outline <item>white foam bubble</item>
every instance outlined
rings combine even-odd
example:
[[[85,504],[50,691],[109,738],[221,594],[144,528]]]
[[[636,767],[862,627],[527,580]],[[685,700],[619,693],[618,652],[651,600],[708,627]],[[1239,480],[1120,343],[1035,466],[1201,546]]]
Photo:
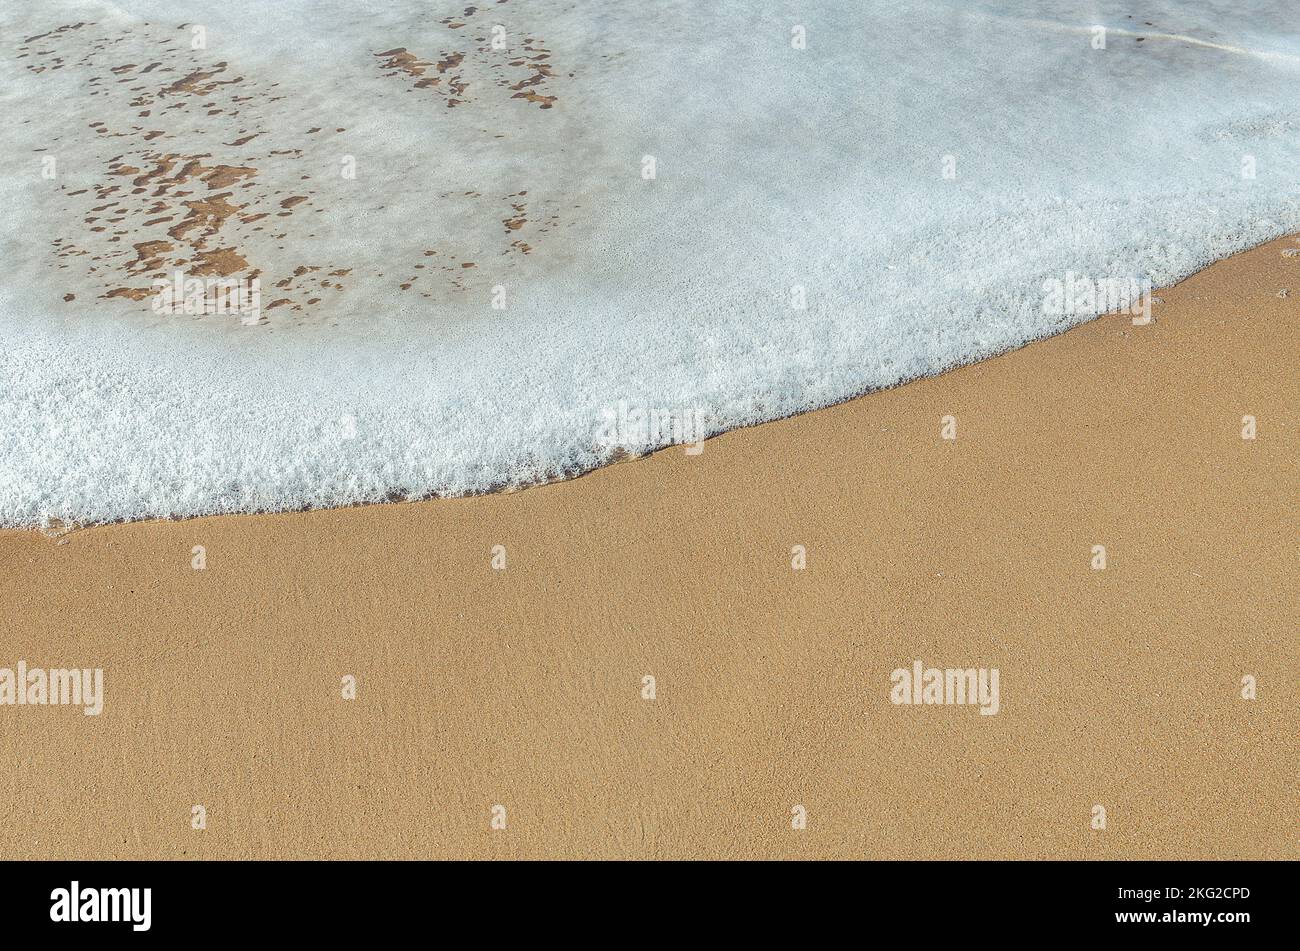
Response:
[[[712,3],[490,3],[455,29],[415,0],[383,4],[54,0],[5,13],[5,35],[19,37],[0,62],[4,111],[0,295],[0,524],[15,525],[298,508],[492,490],[591,469],[620,451],[602,432],[611,406],[699,412],[711,433],[799,412],[992,355],[1067,328],[1091,315],[1043,312],[1043,281],[1074,274],[1170,283],[1217,259],[1300,226],[1295,159],[1300,130],[1300,36],[1279,3],[1242,2],[1229,11],[1164,0],[1136,19],[1119,3],[1096,3],[1082,20],[1071,3]],[[284,274],[293,300],[250,327],[224,316],[174,317],[104,293],[149,282],[152,268],[130,268],[136,242],[167,239],[179,255],[204,250],[167,237],[177,218],[146,226],[144,210],[113,206],[95,192],[164,153],[257,168],[256,179],[226,189],[251,223],[232,216],[205,247],[235,247],[262,276],[267,304]],[[226,64],[210,94],[156,97],[146,117],[134,97],[174,82],[192,65]],[[455,69],[409,74],[377,54],[400,47],[428,65],[462,52]],[[529,47],[551,65],[543,84],[514,88],[534,67],[509,65]],[[91,24],[48,41],[21,41],[78,20]],[[218,190],[196,182],[168,202],[208,198]],[[206,27],[206,50],[189,50],[193,23]],[[500,24],[511,45],[499,55],[487,44]],[[533,90],[557,97],[549,107],[514,94]],[[60,171],[43,179],[41,159],[53,155]],[[167,65],[141,75],[153,52]],[[280,215],[284,197],[307,198]]]

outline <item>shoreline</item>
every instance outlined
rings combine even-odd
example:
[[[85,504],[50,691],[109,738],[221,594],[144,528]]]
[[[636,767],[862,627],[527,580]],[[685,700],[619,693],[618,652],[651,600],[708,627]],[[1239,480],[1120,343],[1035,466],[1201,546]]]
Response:
[[[87,526],[50,539],[34,529],[0,529],[0,596],[11,612],[4,665],[103,669],[102,713],[0,706],[0,753],[23,765],[0,785],[10,805],[0,842],[12,858],[511,857],[1292,858],[1297,806],[1290,752],[1300,656],[1286,604],[1299,567],[1293,543],[1300,261],[1288,236],[1210,266],[1160,294],[1150,326],[1109,315],[966,367],[708,439],[697,457],[675,447],[518,492],[276,514],[207,516]],[[999,671],[999,709],[891,702],[892,673],[921,668]],[[191,828],[193,806],[205,806],[206,829]],[[355,677],[355,700],[339,695],[343,677]],[[942,438],[942,417],[954,417],[956,440]],[[1107,828],[1091,828],[1095,806],[1106,808]],[[1256,418],[1255,439],[1241,438],[1245,415]],[[1255,700],[1241,697],[1245,675],[1259,686]],[[491,828],[497,805],[509,816],[506,829]]]
[[[0,533],[29,531],[55,538],[90,529],[132,524],[180,522],[202,518],[267,517],[393,505],[419,504],[509,494],[581,479],[604,469],[647,458],[661,452],[678,451],[689,444],[694,452],[700,445],[728,434],[782,422],[807,414],[823,412],[852,402],[943,376],[1005,356],[1077,329],[1081,324],[1075,324],[1066,330],[1045,333],[994,355],[978,358],[972,363],[963,363],[933,374],[916,377],[886,386],[868,390],[818,406],[798,410],[772,419],[738,425],[698,440],[691,440],[634,452],[622,448],[615,458],[591,468],[520,485],[506,485],[501,488],[447,495],[433,494],[376,501],[353,502],[337,506],[310,506],[211,513],[146,516],[99,522],[64,522],[52,519],[57,524],[35,525],[0,525]],[[1148,289],[1144,300],[1145,320],[1152,321],[1151,302],[1162,303],[1159,294],[1182,284],[1226,260],[1259,252],[1262,248],[1277,245],[1284,253],[1292,240],[1300,247],[1300,233],[1282,235],[1210,264],[1176,283]],[[1127,316],[1131,311],[1105,313],[1084,320],[1084,324],[1097,320]],[[696,427],[703,425],[697,413]],[[627,401],[620,401],[620,411]]]

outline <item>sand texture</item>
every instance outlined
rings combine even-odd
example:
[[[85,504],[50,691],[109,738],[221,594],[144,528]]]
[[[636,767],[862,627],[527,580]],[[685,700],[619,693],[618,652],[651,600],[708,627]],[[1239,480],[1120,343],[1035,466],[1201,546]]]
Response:
[[[9,858],[497,857],[1282,858],[1296,855],[1296,667],[1297,302],[1300,298],[1300,243],[1287,237],[1215,265],[1161,294],[1148,327],[1109,316],[1000,357],[831,408],[713,438],[696,457],[674,448],[563,483],[485,497],[293,514],[120,524],[51,537],[23,530],[0,533],[0,665],[103,667],[103,714],[66,707],[0,707],[0,853]],[[890,672],[919,660],[930,666],[999,668],[1000,711],[890,703]],[[1106,829],[1089,827],[1094,805],[1106,807]],[[1106,546],[1106,569],[1092,568],[1092,545]],[[1244,415],[1257,417],[1257,438],[1241,438]],[[940,438],[945,415],[956,417],[957,439]],[[791,569],[794,545],[806,546],[806,569]],[[345,675],[357,678],[356,700],[340,697]],[[206,829],[192,829],[193,805],[206,807]],[[506,569],[491,567],[494,545],[506,546]],[[1245,675],[1257,679],[1257,699],[1241,698]],[[792,829],[792,807],[806,808],[807,828]],[[506,829],[492,829],[493,806],[505,806]],[[207,568],[192,568],[193,546],[204,546]],[[655,677],[655,700],[642,699],[645,676]]]

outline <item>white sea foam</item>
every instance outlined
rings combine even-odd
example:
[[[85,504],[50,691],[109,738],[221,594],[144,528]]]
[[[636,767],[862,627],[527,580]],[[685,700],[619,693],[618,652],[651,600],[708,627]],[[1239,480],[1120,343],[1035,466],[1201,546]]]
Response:
[[[611,407],[628,405],[705,420],[710,433],[791,414],[993,355],[1087,319],[1090,313],[1045,313],[1042,285],[1067,275],[1167,285],[1216,259],[1300,227],[1300,23],[1290,2],[1142,3],[1033,2],[551,2],[459,4],[147,0],[49,0],[5,7],[0,99],[4,109],[0,295],[0,525],[333,506],[404,496],[473,493],[591,469],[620,450],[600,433]],[[230,316],[157,314],[148,302],[103,296],[173,270],[132,246],[159,239],[175,257],[234,247],[260,275],[264,307],[283,274],[290,300],[252,326]],[[156,223],[137,204],[151,201],[155,178],[134,198],[125,184],[163,153],[258,170],[255,179],[174,185],[159,216],[187,214],[178,204],[228,192],[241,215],[169,238],[180,217]],[[223,62],[207,93],[157,90]],[[384,53],[401,47],[426,66],[418,76]],[[28,38],[81,20],[89,25],[30,42]],[[495,25],[504,26],[507,50],[490,49]],[[206,49],[190,50],[194,24],[203,26]]]

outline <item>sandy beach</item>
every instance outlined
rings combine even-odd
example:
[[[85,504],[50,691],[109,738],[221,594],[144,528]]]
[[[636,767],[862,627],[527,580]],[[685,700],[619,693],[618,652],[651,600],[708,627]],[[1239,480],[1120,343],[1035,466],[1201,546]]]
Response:
[[[507,494],[301,513],[116,524],[53,536],[24,530],[0,532],[3,666],[103,668],[103,712],[91,717],[70,706],[0,706],[0,757],[15,765],[0,778],[0,850],[9,858],[706,858],[1283,858],[1296,856],[1296,492],[1300,259],[1292,236],[1216,264],[1160,294],[1149,326],[1111,315],[993,359],[826,409],[712,438],[698,456],[674,448],[564,482]],[[891,671],[923,666],[999,670],[999,708],[891,703]]]

